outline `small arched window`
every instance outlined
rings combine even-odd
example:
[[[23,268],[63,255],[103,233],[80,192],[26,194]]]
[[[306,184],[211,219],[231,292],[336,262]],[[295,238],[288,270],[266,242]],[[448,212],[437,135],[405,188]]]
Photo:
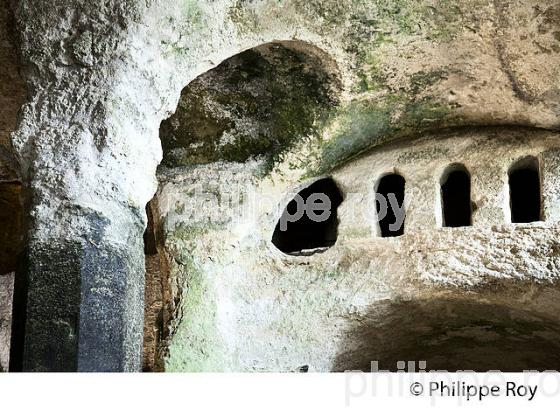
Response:
[[[272,243],[281,251],[288,254],[310,254],[323,251],[335,244],[337,240],[338,228],[337,210],[343,200],[343,196],[332,178],[325,178],[317,181],[299,192],[288,204],[282,214],[273,234]]]
[[[508,174],[510,197],[511,223],[528,223],[541,220],[541,185],[538,160],[534,157],[528,156],[517,161],[510,169]]]
[[[404,204],[405,190],[405,179],[399,174],[393,173],[384,176],[380,179],[377,188],[377,199],[376,203],[377,209],[377,216],[381,237],[396,237],[404,234],[405,217],[406,217]]]
[[[445,171],[441,180],[441,192],[443,227],[457,227],[470,226],[472,222],[471,182],[470,174],[462,164],[453,164]]]

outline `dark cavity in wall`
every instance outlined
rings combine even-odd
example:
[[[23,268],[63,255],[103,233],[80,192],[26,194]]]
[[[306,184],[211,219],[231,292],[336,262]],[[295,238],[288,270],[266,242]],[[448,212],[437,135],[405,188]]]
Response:
[[[342,202],[343,197],[335,182],[330,178],[325,178],[315,182],[298,193],[295,198],[288,203],[273,233],[272,242],[278,249],[287,254],[310,254],[328,249],[336,243],[338,231],[338,225],[337,210]]]
[[[28,255],[29,257],[29,249],[25,248],[21,253],[18,259],[17,267],[14,282],[12,315],[11,338],[9,365],[9,372],[19,372],[23,371],[24,344],[25,340],[25,329],[27,318],[27,307],[28,291],[29,285],[27,272],[29,264]]]
[[[447,170],[442,179],[441,190],[441,194],[443,214],[443,226],[448,227],[457,227],[470,226],[472,221],[471,187],[471,182],[470,175],[464,166],[458,164],[452,166]]]
[[[514,223],[528,223],[541,220],[541,193],[539,167],[538,160],[534,157],[525,157],[516,162],[511,168],[509,172],[510,203],[511,211],[511,221]]]
[[[159,214],[157,196],[148,203],[146,209],[148,222],[144,237],[145,260],[146,266],[145,295],[143,355],[142,368],[144,372],[164,372],[164,357],[166,353],[166,344],[168,336],[168,326],[172,316],[173,308],[171,298],[171,292],[169,280],[169,265],[165,248],[162,221]]]
[[[21,188],[19,183],[2,183],[0,180],[0,275],[14,272],[16,267],[17,258],[21,250],[22,240],[23,235],[22,220],[23,210],[20,201],[20,192]]]
[[[377,194],[384,198],[386,202],[380,201],[376,202],[379,227],[381,236],[384,237],[395,237],[403,235],[405,224],[404,215],[399,215],[399,208],[404,212],[404,208],[401,207],[404,205],[405,187],[405,179],[400,175],[394,173],[383,176],[380,180],[377,189]],[[385,206],[386,212],[382,211]]]
[[[229,58],[213,69],[193,80],[183,91],[175,114],[161,123],[160,136],[164,153],[163,166],[170,167],[198,164],[205,164],[218,161],[244,162],[252,158],[264,159],[268,171],[278,159],[298,142],[317,135],[320,130],[317,125],[338,102],[337,97],[340,85],[336,75],[336,66],[326,54],[315,47],[300,41],[286,41],[265,44],[248,50]]]

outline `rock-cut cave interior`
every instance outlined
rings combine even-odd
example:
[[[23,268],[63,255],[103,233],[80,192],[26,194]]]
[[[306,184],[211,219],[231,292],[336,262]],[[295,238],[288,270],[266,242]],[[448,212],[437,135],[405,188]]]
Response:
[[[0,0],[0,356],[0,371],[223,372],[336,372],[379,369],[395,371],[399,362],[425,363],[427,370],[524,371],[560,370],[560,2],[554,0],[477,2],[469,0],[275,2],[189,1],[187,8],[170,1],[132,1],[129,11],[108,0],[103,8],[89,1],[48,2],[44,0]]]

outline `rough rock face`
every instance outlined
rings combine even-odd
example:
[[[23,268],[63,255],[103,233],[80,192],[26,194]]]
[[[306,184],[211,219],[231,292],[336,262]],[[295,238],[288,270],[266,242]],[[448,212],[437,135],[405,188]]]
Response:
[[[18,340],[23,346],[20,368],[27,370],[105,370],[122,371],[139,369],[142,328],[144,259],[142,249],[142,233],[144,229],[144,207],[153,192],[153,175],[159,156],[157,144],[149,142],[150,125],[134,107],[137,103],[149,108],[146,99],[128,98],[126,75],[131,65],[130,26],[139,20],[139,7],[133,2],[106,2],[102,4],[81,1],[33,2],[21,1],[14,6],[20,26],[21,45],[30,93],[13,140],[22,168],[30,213],[29,251],[26,259],[27,305],[20,314],[25,315],[25,327]]]
[[[560,361],[538,350],[524,354],[518,339],[545,346],[558,346],[556,304],[540,306],[541,294],[560,276],[558,233],[558,134],[552,132],[494,127],[442,132],[384,146],[333,170],[332,176],[345,197],[339,209],[339,234],[337,243],[324,253],[307,256],[283,255],[270,241],[281,208],[302,185],[282,182],[276,175],[263,179],[251,178],[255,165],[224,164],[178,169],[162,177],[158,198],[168,229],[167,246],[174,259],[175,292],[182,297],[169,347],[167,370],[192,370],[295,371],[303,365],[314,371],[363,369],[373,359],[394,370],[397,360],[431,360],[430,368],[456,369],[469,365],[477,370],[543,368],[560,366]],[[510,223],[508,171],[516,161],[529,155],[540,159],[544,222],[516,225]],[[371,196],[380,177],[395,170],[405,177],[407,205],[404,236],[394,238],[380,238]],[[450,165],[460,163],[467,168],[472,178],[473,226],[457,228],[442,227],[440,180]],[[487,340],[502,342],[511,353],[503,362],[500,355],[493,356]],[[419,318],[428,315],[414,327],[409,326],[420,306]],[[424,346],[441,346],[442,358]],[[460,360],[465,350],[478,360]],[[413,336],[403,337],[410,330],[419,342],[407,343]],[[496,317],[486,317],[486,308],[496,313]]]
[[[0,232],[0,275],[8,274],[14,272],[16,268],[17,257],[21,251],[23,231],[22,222],[22,214],[23,212],[20,201],[20,197],[21,185],[19,181],[14,181],[10,182],[4,182],[0,183],[0,224],[3,228]]]
[[[228,15],[248,35],[266,38],[270,31],[300,27],[296,36],[326,51],[336,62],[335,74],[345,86],[336,103],[314,122],[313,132],[301,132],[270,171],[258,150],[244,162],[223,155],[220,143],[196,161],[166,162],[159,172],[160,186],[157,196],[166,234],[166,248],[171,258],[171,283],[174,311],[165,369],[177,371],[266,370],[298,371],[303,365],[317,371],[361,369],[373,359],[393,368],[398,360],[429,359],[435,368],[513,369],[559,367],[559,361],[536,354],[532,356],[515,349],[516,340],[523,339],[539,345],[557,346],[555,306],[539,307],[539,298],[558,277],[558,243],[557,134],[539,129],[558,130],[559,84],[557,68],[549,62],[558,60],[558,2],[438,2],[291,2],[273,5],[269,2],[238,3]],[[333,176],[346,198],[339,211],[339,239],[326,253],[303,257],[282,255],[269,241],[282,208],[298,190],[326,173]],[[178,111],[170,120],[178,131],[185,123],[191,132],[207,136],[206,142],[222,139],[222,131],[204,125],[218,118],[212,108],[224,104],[216,90],[244,88],[243,78],[233,85],[226,80],[241,75],[243,70],[226,62],[228,78],[220,74],[221,66],[200,78],[213,78],[211,84],[197,80],[184,90]],[[509,166],[529,154],[538,158],[541,168],[544,221],[525,227],[510,224],[507,179]],[[383,174],[395,170],[405,176],[410,203],[404,237],[391,239],[378,238],[371,205],[363,200]],[[473,227],[442,228],[439,182],[447,166],[463,163],[472,176]],[[214,14],[219,5],[194,7],[198,25],[193,23],[193,32],[212,33],[209,7]],[[509,361],[492,360],[488,340],[501,340],[510,352]],[[188,154],[209,146],[178,139],[173,140]],[[420,341],[416,346],[406,334],[407,323],[423,316],[414,335]],[[438,345],[449,354],[418,357],[419,352]],[[468,346],[482,357],[478,362],[460,361]],[[256,127],[237,127],[227,137],[234,141]],[[196,121],[180,117],[186,107],[197,114]],[[398,336],[404,341],[392,350],[388,344]],[[513,300],[490,296],[495,288]],[[163,154],[173,156],[178,148],[176,144]],[[161,136],[165,142],[170,130],[164,125]],[[182,52],[180,37],[172,47]],[[493,317],[483,315],[486,309],[497,311]],[[424,307],[416,319],[410,313]]]
[[[301,42],[292,41],[271,43],[248,50],[225,61],[217,67],[194,80],[183,90],[177,110],[173,116],[161,123],[160,136],[165,154],[163,164],[168,167],[208,163],[217,161],[242,162],[255,157],[266,158],[269,167],[281,160],[281,154],[301,142],[303,136],[310,138],[317,130],[316,123],[337,104],[336,92],[339,86],[332,60],[319,50]]]
[[[19,195],[21,182],[17,163],[12,150],[9,135],[15,129],[17,113],[23,103],[25,96],[25,87],[19,73],[19,57],[16,50],[15,27],[13,16],[7,2],[3,1],[0,5],[0,59],[3,63],[3,68],[0,74],[0,228],[0,275],[15,271],[15,261],[20,248],[21,224],[21,210]]]
[[[144,248],[146,256],[146,274],[144,318],[143,359],[142,367],[144,371],[164,371],[164,364],[163,360],[166,349],[166,345],[169,334],[169,323],[172,318],[173,310],[173,303],[169,283],[169,266],[168,255],[165,249],[164,234],[161,218],[156,197],[147,205],[148,226],[144,235]]]
[[[334,370],[343,371],[349,369],[372,370],[372,358],[378,359],[377,369],[396,371],[398,361],[405,360],[415,361],[418,370],[418,359],[425,360],[429,370],[433,369],[486,371],[491,368],[506,371],[520,371],[524,369],[544,370],[558,367],[558,325],[555,299],[558,295],[557,287],[528,285],[526,283],[518,286],[509,284],[502,286],[496,284],[477,290],[474,297],[467,295],[460,296],[453,292],[431,293],[426,299],[382,301],[372,307],[368,315],[358,324],[346,331],[343,345],[334,362]],[[524,302],[520,307],[519,300]]]
[[[2,72],[0,74],[0,99],[1,103],[0,110],[0,181],[5,181],[10,182],[18,179],[18,167],[12,152],[9,135],[15,129],[17,113],[21,106],[25,100],[26,89],[19,72],[20,68],[19,56],[17,50],[17,35],[14,18],[8,0],[3,0],[0,3],[0,56],[3,66]]]
[[[325,370],[336,367],[335,352],[348,350],[352,343],[332,347],[322,360],[310,345],[342,333],[320,325],[321,337],[302,333],[300,327],[327,321],[333,313],[324,309],[329,280],[353,281],[358,273],[369,273],[372,285],[394,270],[383,266],[398,261],[405,275],[432,285],[445,282],[445,272],[434,268],[441,262],[437,253],[423,260],[419,251],[404,259],[390,255],[413,250],[404,237],[393,247],[368,248],[369,258],[347,268],[343,261],[352,259],[355,245],[342,238],[361,238],[364,232],[351,236],[341,227],[341,250],[332,250],[292,266],[269,248],[270,231],[276,216],[260,210],[238,224],[227,210],[246,201],[243,195],[226,201],[221,192],[235,182],[274,199],[263,208],[274,207],[309,178],[332,172],[343,178],[353,172],[340,166],[361,153],[395,139],[408,138],[411,143],[425,130],[437,134],[445,127],[500,126],[535,127],[544,131],[530,147],[546,167],[555,168],[556,154],[548,132],[559,129],[559,1],[404,0],[252,1],[141,0],[21,0],[12,2],[29,96],[12,137],[23,180],[23,193],[30,231],[26,259],[27,306],[22,308],[26,325],[18,339],[23,347],[21,367],[28,370],[140,370],[145,255],[141,236],[146,225],[145,206],[156,190],[156,167],[162,158],[159,125],[176,108],[183,88],[203,73],[240,52],[277,41],[296,41],[303,56],[293,73],[265,66],[265,83],[275,85],[276,74],[293,76],[288,88],[297,98],[278,98],[302,109],[300,118],[274,117],[252,116],[250,105],[232,114],[226,139],[222,128],[197,131],[179,146],[165,146],[186,154],[188,168],[161,169],[159,197],[166,249],[171,257],[169,300],[153,304],[156,310],[169,304],[175,315],[171,322],[167,368],[171,370],[290,369],[306,364]],[[496,222],[496,207],[488,193],[489,204],[481,201],[479,219],[497,226],[495,231],[482,223],[466,259],[455,257],[463,275],[454,279],[467,288],[497,271],[511,277],[517,268],[499,248],[504,241],[509,249],[545,243],[534,255],[512,252],[531,281],[556,278],[553,221],[548,219],[527,231]],[[250,129],[269,129],[274,141],[279,126],[294,133],[273,143],[236,153],[227,141],[245,141]],[[229,109],[231,101],[214,102],[203,80],[190,86],[202,105],[189,108],[210,120],[215,107]],[[187,193],[194,187],[225,205],[191,208]],[[330,89],[326,79],[336,78],[338,92],[311,102],[309,86]],[[544,201],[547,219],[556,214],[554,182]],[[528,135],[513,136],[504,131],[505,147],[513,137],[516,153],[523,151]],[[329,76],[318,76],[305,62],[323,60]],[[494,149],[484,134],[457,137],[467,145],[477,140]],[[268,167],[262,151],[279,151],[281,158]],[[416,263],[434,276],[418,276],[419,270],[402,265],[407,261]],[[447,243],[442,237],[424,238],[428,247]],[[369,301],[379,297],[377,288],[359,295]],[[486,265],[480,259],[487,245],[493,260]],[[345,318],[355,307],[352,303],[340,305]],[[237,340],[255,340],[244,351]],[[503,182],[503,168],[499,169],[492,180]],[[473,239],[458,229],[459,242]],[[226,72],[214,77],[226,80],[236,77]],[[234,84],[210,90],[236,90]],[[188,215],[192,209],[202,213],[192,220]],[[296,78],[312,79],[307,86]],[[248,315],[235,322],[240,311]],[[291,309],[291,320],[282,320]]]

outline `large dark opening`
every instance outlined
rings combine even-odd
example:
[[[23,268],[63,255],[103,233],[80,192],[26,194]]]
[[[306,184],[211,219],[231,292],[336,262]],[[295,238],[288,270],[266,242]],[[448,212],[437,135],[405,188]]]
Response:
[[[315,252],[325,250],[336,243],[338,230],[337,210],[343,199],[342,195],[335,182],[330,178],[326,178],[317,181],[301,191],[287,205],[273,233],[272,242],[278,249],[287,254],[305,254],[310,251]]]
[[[511,221],[514,223],[528,223],[541,220],[541,197],[539,168],[537,159],[533,157],[527,157],[518,161],[512,167],[509,173],[510,203],[511,211]]]
[[[176,111],[171,117],[161,123],[160,135],[163,151],[162,165],[169,168],[211,163],[221,161],[243,163],[256,157],[266,160],[263,165],[269,172],[283,152],[295,147],[303,135],[314,134],[317,121],[327,116],[338,103],[341,86],[336,63],[329,55],[318,48],[301,40],[271,42],[244,51],[227,59],[217,66],[196,78],[183,89]]]
[[[379,227],[380,231],[382,237],[394,237],[404,235],[405,216],[404,209],[405,183],[405,179],[401,176],[397,174],[390,174],[382,177],[378,184],[377,193],[383,197],[385,201],[378,199],[376,202]]]
[[[443,226],[448,227],[455,227],[470,226],[472,222],[472,207],[470,195],[471,193],[471,185],[470,176],[467,170],[461,165],[453,165],[445,174],[441,186],[441,191],[443,214]]]

